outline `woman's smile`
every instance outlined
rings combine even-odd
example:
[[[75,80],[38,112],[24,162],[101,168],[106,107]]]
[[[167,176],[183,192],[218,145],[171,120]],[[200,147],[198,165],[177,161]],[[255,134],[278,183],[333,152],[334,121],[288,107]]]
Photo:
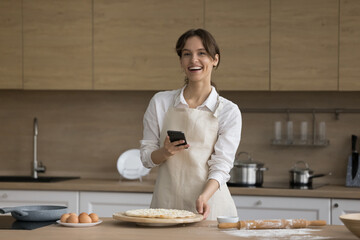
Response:
[[[205,49],[201,40],[197,35],[188,39],[182,51],[181,57],[180,61],[182,66],[189,81],[209,81],[210,83],[211,78],[211,74],[213,67],[217,64],[218,60],[218,56],[214,57],[217,59],[212,59]]]

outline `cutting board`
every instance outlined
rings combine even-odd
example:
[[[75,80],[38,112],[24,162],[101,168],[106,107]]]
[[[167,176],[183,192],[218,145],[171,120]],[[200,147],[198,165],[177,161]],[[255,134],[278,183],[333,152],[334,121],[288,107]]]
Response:
[[[129,222],[133,222],[139,225],[150,226],[168,226],[186,223],[190,223],[199,222],[203,219],[203,215],[197,213],[194,217],[184,218],[165,219],[159,218],[153,218],[133,217],[127,216],[123,213],[121,212],[117,212],[119,213],[114,213],[113,216],[114,219]]]

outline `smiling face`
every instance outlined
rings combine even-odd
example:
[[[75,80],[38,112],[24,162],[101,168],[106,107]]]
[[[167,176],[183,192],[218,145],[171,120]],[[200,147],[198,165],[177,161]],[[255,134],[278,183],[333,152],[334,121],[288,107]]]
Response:
[[[185,44],[181,52],[180,62],[183,69],[189,81],[189,83],[194,82],[202,81],[210,83],[211,79],[211,73],[213,69],[218,63],[218,54],[216,54],[214,59],[210,56],[203,45],[203,44],[199,36],[194,36],[187,39]]]

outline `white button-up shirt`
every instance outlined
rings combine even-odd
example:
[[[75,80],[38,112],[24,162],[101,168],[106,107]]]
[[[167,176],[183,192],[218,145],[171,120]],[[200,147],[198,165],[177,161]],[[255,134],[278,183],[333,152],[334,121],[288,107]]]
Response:
[[[208,161],[209,169],[208,179],[214,179],[218,181],[220,186],[226,183],[230,178],[229,172],[233,166],[235,155],[240,142],[242,123],[241,113],[237,105],[230,101],[220,96],[218,100],[222,101],[223,106],[218,115],[219,128],[218,133],[218,138],[215,144],[213,153]],[[171,105],[174,104],[173,107],[180,108],[189,108],[189,107],[183,95],[184,87],[181,89],[170,91],[165,91],[156,93],[151,100],[147,109],[144,115],[143,123],[144,127],[143,134],[143,139],[140,141],[141,145],[141,161],[145,167],[150,168],[157,166],[151,159],[151,153],[160,148],[160,135],[162,128],[165,115]],[[196,109],[215,113],[218,98],[218,94],[213,86],[209,96],[202,105],[198,106]],[[175,100],[173,99],[178,96]]]

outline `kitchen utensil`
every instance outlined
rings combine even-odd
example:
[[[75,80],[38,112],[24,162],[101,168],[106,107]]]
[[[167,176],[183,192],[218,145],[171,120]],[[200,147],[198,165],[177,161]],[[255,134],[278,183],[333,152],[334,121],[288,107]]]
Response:
[[[355,235],[360,238],[360,213],[353,213],[351,214],[346,214],[342,215],[339,217],[341,221],[342,221],[348,230],[350,231]]]
[[[237,223],[239,220],[240,219],[236,216],[218,216],[217,219],[218,223]]]
[[[354,179],[357,173],[358,169],[358,161],[359,155],[356,149],[357,136],[356,135],[352,135],[352,179]]]
[[[0,208],[0,212],[1,214],[10,213],[16,219],[22,221],[53,221],[58,220],[60,219],[62,214],[66,213],[68,207],[64,206],[42,205],[34,205],[32,206],[26,206],[10,207]]]
[[[55,222],[63,226],[68,227],[80,228],[85,227],[90,227],[95,226],[103,222],[102,221],[102,220],[97,221],[99,222],[91,223],[66,223],[62,222],[59,220]]]
[[[299,162],[296,162],[292,169],[291,168],[289,172],[290,180],[290,184],[293,185],[311,185],[312,183],[312,179],[315,178],[322,177],[327,175],[331,175],[331,172],[327,174],[319,174],[313,175],[314,172],[310,169],[308,164],[306,162],[302,161],[297,161]]]
[[[352,153],[351,154],[348,159],[347,171],[346,180],[346,186],[351,187],[360,187],[360,177],[359,158],[359,154],[356,149],[357,137],[356,135],[352,135],[351,142]]]
[[[322,226],[326,225],[326,221],[321,220],[309,221],[308,221],[304,219],[274,219],[272,220],[254,220],[240,221],[236,223],[220,223],[218,224],[218,228],[223,229],[233,228],[244,229],[279,229],[300,228],[305,228],[309,226]]]
[[[265,168],[263,163],[253,161],[249,153],[245,152],[239,152],[236,157],[234,164],[234,166],[230,173],[230,178],[229,183],[236,184],[240,186],[261,186],[263,183],[263,172],[269,169]],[[240,159],[241,155],[247,155],[247,160],[242,160]]]
[[[180,218],[166,219],[160,218],[132,217],[128,216],[121,212],[119,212],[113,214],[113,218],[117,220],[119,220],[127,222],[133,222],[139,225],[150,226],[168,226],[186,223],[190,223],[199,222],[203,219],[203,215],[199,214],[197,214],[193,217],[184,218]]]
[[[130,149],[121,154],[117,162],[117,167],[118,171],[122,177],[132,180],[136,179],[140,179],[140,181],[142,177],[146,175],[150,172],[150,169],[145,168],[142,164],[140,156],[140,150],[138,149]]]

